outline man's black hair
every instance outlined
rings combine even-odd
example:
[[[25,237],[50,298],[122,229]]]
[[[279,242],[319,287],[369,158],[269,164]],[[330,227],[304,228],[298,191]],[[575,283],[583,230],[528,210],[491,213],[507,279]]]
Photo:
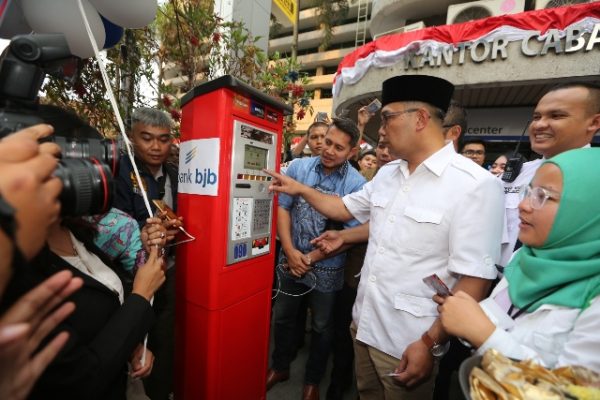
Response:
[[[483,146],[485,151],[486,146],[486,142],[483,140],[473,138],[475,139],[468,139],[463,142],[460,149],[460,152],[462,152],[467,145],[472,144],[479,144]]]
[[[308,127],[307,132],[307,136],[310,136],[310,133],[313,128],[318,127],[323,127],[327,128],[330,126],[325,122],[321,121],[318,121],[314,122]]]
[[[360,154],[358,158],[358,162],[359,161],[363,158],[368,155],[371,155],[376,157],[376,153],[375,150],[371,149],[369,150],[367,150],[361,153]]]
[[[456,125],[460,126],[461,130],[458,142],[461,143],[465,133],[466,133],[468,127],[467,120],[467,113],[464,107],[455,100],[451,100],[450,104],[443,121],[443,126],[446,130]]]
[[[334,117],[330,126],[334,126],[338,129],[347,134],[350,138],[350,147],[355,147],[357,144],[360,137],[360,132],[356,123],[349,118],[339,117]]]
[[[553,86],[544,93],[542,97],[551,92],[566,89],[581,87],[587,89],[589,93],[588,100],[588,113],[593,114],[600,113],[600,84],[592,82],[580,81],[571,81],[569,82],[564,82]]]

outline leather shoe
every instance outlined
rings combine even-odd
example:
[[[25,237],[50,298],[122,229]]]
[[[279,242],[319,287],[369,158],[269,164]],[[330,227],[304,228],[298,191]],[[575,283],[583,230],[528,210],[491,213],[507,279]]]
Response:
[[[288,380],[290,376],[288,371],[277,371],[273,369],[269,369],[267,372],[266,385],[266,390],[269,391],[275,384]]]
[[[327,391],[326,398],[328,400],[343,400],[344,388],[341,386],[332,382],[329,386]]]
[[[303,395],[302,400],[319,400],[319,385],[308,384],[304,386],[303,391]]]

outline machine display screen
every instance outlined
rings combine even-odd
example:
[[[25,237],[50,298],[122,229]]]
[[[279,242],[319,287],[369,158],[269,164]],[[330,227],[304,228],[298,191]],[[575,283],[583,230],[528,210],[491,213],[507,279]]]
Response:
[[[267,167],[267,160],[268,150],[263,148],[258,147],[249,145],[245,145],[244,158],[244,168],[248,169],[259,170]]]

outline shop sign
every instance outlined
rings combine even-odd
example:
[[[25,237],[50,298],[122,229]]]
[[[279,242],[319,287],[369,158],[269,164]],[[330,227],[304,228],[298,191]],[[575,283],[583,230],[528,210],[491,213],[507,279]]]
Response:
[[[469,59],[475,63],[481,63],[487,60],[508,59],[507,47],[513,40],[507,36],[500,36],[490,40],[484,40],[461,42],[456,45],[449,44],[438,47],[425,47],[423,51],[408,51],[403,58],[405,70],[422,68],[426,66],[431,67],[450,66],[455,64],[462,65]],[[592,32],[587,36],[581,28],[569,27],[563,32],[558,29],[549,29],[543,36],[540,31],[527,31],[524,37],[520,39],[520,49],[522,54],[528,57],[544,56],[549,53],[560,54],[567,54],[581,51],[588,52],[593,50],[596,44],[600,43],[600,23],[594,25]]]
[[[507,107],[505,108],[476,108],[467,110],[468,120],[468,127],[465,136],[477,137],[487,141],[492,140],[504,141],[511,140],[516,140],[522,133],[532,116],[533,112],[533,108],[529,107]]]

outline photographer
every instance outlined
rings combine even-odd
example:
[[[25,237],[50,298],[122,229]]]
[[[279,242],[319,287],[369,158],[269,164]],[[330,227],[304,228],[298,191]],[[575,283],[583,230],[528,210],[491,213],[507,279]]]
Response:
[[[76,310],[59,326],[70,334],[64,350],[49,366],[32,390],[31,398],[45,398],[49,392],[59,398],[88,399],[124,399],[127,380],[127,360],[132,364],[131,377],[143,377],[151,372],[153,357],[149,351],[144,366],[140,362],[142,349],[140,345],[154,318],[149,300],[164,281],[164,274],[158,247],[152,246],[148,261],[139,270],[134,280],[131,294],[127,295],[123,282],[127,280],[123,268],[114,265],[109,256],[100,250],[93,242],[98,229],[79,217],[66,217],[55,221],[50,227],[46,246],[32,262],[33,267],[18,272],[7,289],[3,305],[9,304],[21,294],[48,276],[62,270],[68,270],[83,281],[82,289],[70,298],[76,304]],[[71,113],[49,106],[40,106],[35,113],[47,122],[51,121],[63,137],[81,139],[101,138],[100,134],[79,120]],[[165,229],[160,226],[148,233],[147,238],[154,243],[158,239],[163,246],[166,239]],[[72,176],[62,179],[74,184]],[[100,193],[102,197],[110,197],[110,193]],[[65,175],[74,174],[74,171],[64,171]],[[88,173],[99,171],[91,169]]]
[[[150,251],[148,245],[155,244],[164,244],[164,241],[157,239],[150,240],[149,236],[160,236],[161,232],[166,233],[159,218],[146,219],[144,227],[141,232],[137,221],[126,213],[116,208],[111,208],[105,212],[91,216],[87,215],[82,217],[92,225],[97,232],[93,243],[116,264],[127,272],[129,276],[125,276],[128,280],[134,273],[146,260],[146,256]],[[69,152],[76,156],[86,156],[88,152],[106,159],[98,161],[104,162],[116,170],[118,165],[112,157],[105,158],[110,154],[116,154],[116,142],[104,139],[98,131],[84,122],[73,112],[64,110],[58,107],[50,105],[43,105],[38,107],[36,115],[41,118],[47,123],[56,127],[61,139],[54,138],[69,148]],[[86,200],[93,204],[92,199],[82,199],[78,202],[85,204]],[[105,195],[110,199],[111,190]],[[111,204],[106,201],[106,209]]]
[[[142,237],[146,248],[152,245],[149,258],[135,277],[131,294],[126,289],[123,268],[113,264],[109,256],[96,247],[93,240],[99,229],[80,218],[107,211],[110,207],[113,189],[112,172],[116,171],[116,145],[102,139],[100,134],[73,115],[55,107],[40,106],[37,94],[46,75],[73,78],[75,60],[62,34],[50,35],[23,35],[15,37],[0,58],[0,138],[23,127],[51,121],[58,134],[51,138],[56,144],[37,144],[35,139],[53,132],[48,126],[34,127],[5,139],[0,165],[0,194],[7,200],[2,205],[2,231],[10,240],[0,241],[14,268],[1,278],[14,274],[3,294],[0,311],[6,311],[0,321],[0,398],[25,398],[31,389],[29,398],[126,399],[127,361],[131,361],[131,378],[143,377],[151,372],[153,356],[150,352],[144,358],[141,343],[154,318],[149,301],[164,280],[162,249],[166,240],[166,231],[161,224],[149,224]],[[52,312],[53,308],[67,297],[72,301]],[[58,155],[59,148],[64,159],[59,162],[47,153]],[[16,136],[24,143],[10,143]]]
[[[39,251],[45,240],[45,234],[50,223],[57,218],[60,208],[58,198],[61,188],[60,180],[50,176],[56,165],[56,159],[52,156],[58,149],[56,145],[49,143],[38,145],[37,140],[52,133],[52,127],[47,125],[36,125],[8,136],[0,141],[0,197],[2,222],[0,232],[0,299],[14,269],[28,268],[26,258],[30,259]],[[0,398],[20,400],[26,398],[37,379],[66,343],[69,334],[60,332],[44,346],[40,346],[40,341],[75,309],[72,303],[60,304],[81,286],[82,281],[68,272],[64,271],[50,277],[16,301],[0,318]]]

